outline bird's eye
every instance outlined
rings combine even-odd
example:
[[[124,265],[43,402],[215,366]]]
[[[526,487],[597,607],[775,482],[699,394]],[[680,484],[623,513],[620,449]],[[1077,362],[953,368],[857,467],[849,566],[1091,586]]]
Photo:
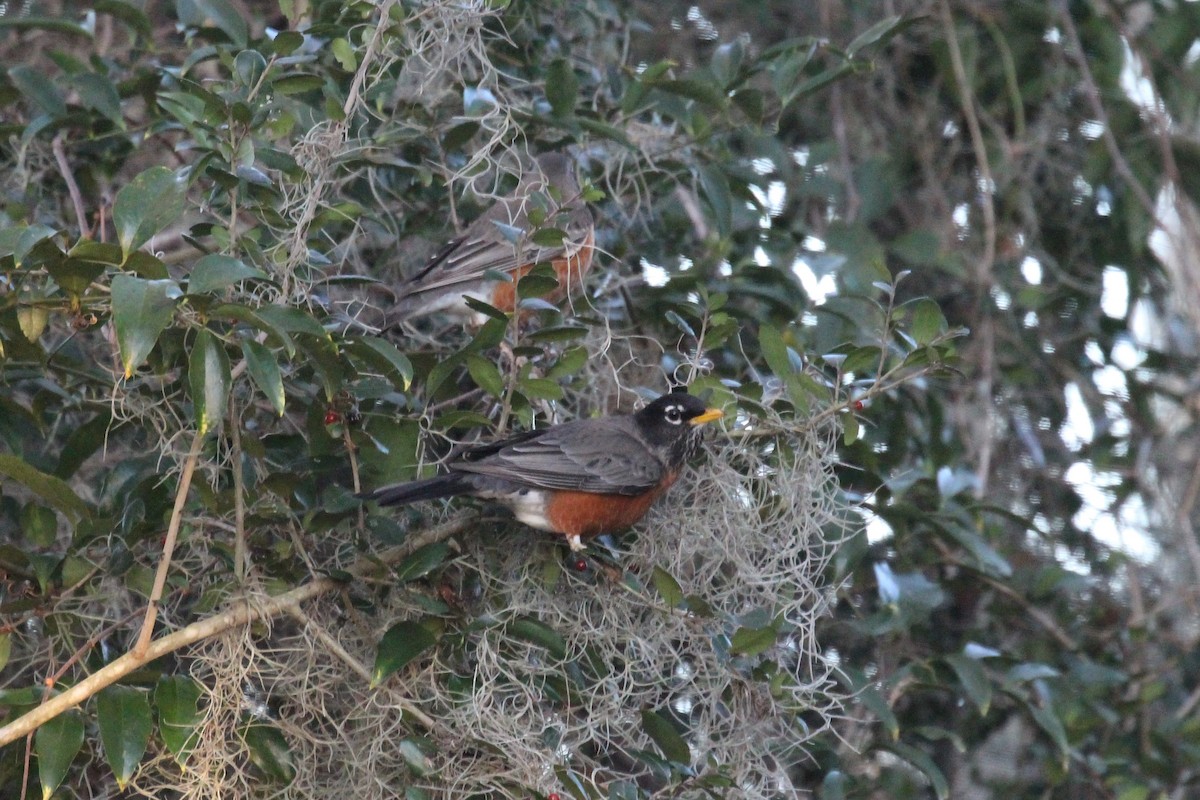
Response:
[[[666,419],[673,424],[677,424],[681,421],[682,415],[682,409],[678,406],[667,406],[665,413]]]

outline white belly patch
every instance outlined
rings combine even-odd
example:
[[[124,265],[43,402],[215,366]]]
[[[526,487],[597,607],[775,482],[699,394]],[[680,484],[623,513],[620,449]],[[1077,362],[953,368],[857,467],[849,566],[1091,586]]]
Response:
[[[534,489],[525,489],[514,493],[505,493],[497,492],[479,495],[488,499],[501,501],[511,509],[518,520],[526,525],[541,530],[556,532],[544,515],[546,499],[544,492]]]

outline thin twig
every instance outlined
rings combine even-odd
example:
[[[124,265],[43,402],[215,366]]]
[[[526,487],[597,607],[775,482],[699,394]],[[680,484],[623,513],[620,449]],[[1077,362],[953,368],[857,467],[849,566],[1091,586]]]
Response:
[[[80,232],[81,239],[90,237],[90,229],[87,223],[82,197],[78,186],[75,180],[65,153],[64,140],[64,133],[60,131],[52,141],[52,150],[61,175],[66,185],[71,198]]]
[[[161,556],[142,628],[131,655],[144,656],[150,643],[157,614],[157,607],[162,595],[170,564],[192,479],[199,458],[204,436],[198,431],[194,436],[191,450],[188,455],[181,474],[174,505],[163,547],[163,552]]]

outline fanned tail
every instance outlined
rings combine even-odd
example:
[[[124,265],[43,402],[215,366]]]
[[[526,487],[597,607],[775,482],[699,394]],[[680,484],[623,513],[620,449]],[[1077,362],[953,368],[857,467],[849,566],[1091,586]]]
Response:
[[[419,501],[437,499],[455,496],[468,491],[470,487],[464,474],[452,472],[430,478],[382,487],[373,491],[357,494],[356,497],[363,500],[374,500],[383,506],[401,505]]]

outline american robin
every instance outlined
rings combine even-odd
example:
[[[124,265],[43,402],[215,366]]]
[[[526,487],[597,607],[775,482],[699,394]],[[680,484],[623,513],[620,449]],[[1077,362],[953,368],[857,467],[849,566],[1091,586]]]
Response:
[[[497,501],[510,508],[518,520],[532,527],[565,536],[572,551],[583,550],[582,538],[627,528],[642,518],[654,501],[675,482],[685,461],[700,447],[702,424],[721,418],[721,409],[707,408],[701,400],[681,389],[655,399],[637,413],[581,420],[524,433],[468,449],[449,465],[449,471],[435,477],[381,488],[358,496],[387,506],[462,495]]]
[[[513,195],[498,201],[467,227],[462,235],[443,246],[422,269],[398,287],[393,312],[403,318],[443,311],[473,314],[462,298],[467,295],[507,312],[515,311],[517,282],[537,264],[551,264],[558,279],[559,289],[546,297],[552,301],[558,301],[579,287],[591,264],[594,247],[594,221],[581,196],[572,161],[565,153],[542,153],[522,177]],[[529,240],[537,229],[559,229],[565,234],[559,243],[540,246]],[[539,226],[531,225],[529,213],[537,207],[545,214]]]

